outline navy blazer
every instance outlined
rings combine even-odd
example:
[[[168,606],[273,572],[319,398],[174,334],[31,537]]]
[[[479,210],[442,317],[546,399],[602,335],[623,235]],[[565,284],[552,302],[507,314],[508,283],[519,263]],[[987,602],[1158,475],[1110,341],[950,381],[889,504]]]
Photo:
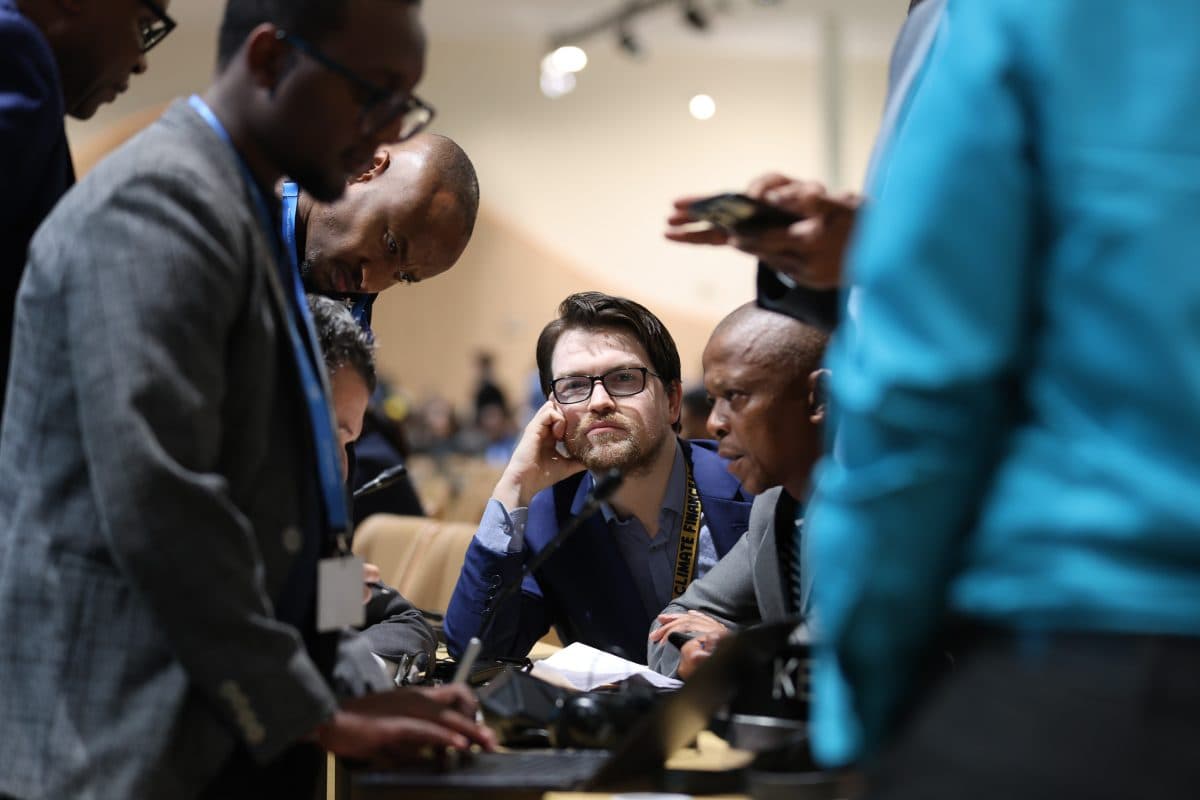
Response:
[[[4,191],[0,193],[0,318],[6,322],[0,324],[0,408],[3,404],[11,338],[11,321],[20,278],[25,266],[28,244],[38,226],[75,180],[65,131],[63,91],[55,57],[42,32],[16,8],[15,0],[0,0],[0,131],[0,169]]]
[[[553,625],[564,644],[578,641],[640,662],[644,660],[652,616],[643,608],[632,575],[600,512],[595,514],[532,576],[525,579],[521,591],[499,608],[482,652],[486,656],[524,656]],[[446,617],[444,629],[449,651],[456,657],[478,631],[480,620],[501,587],[518,579],[524,562],[539,553],[582,506],[594,482],[586,471],[537,494],[530,503],[522,553],[504,556],[493,553],[473,538]],[[746,531],[753,498],[726,469],[727,461],[716,454],[714,442],[681,440],[685,457],[690,458],[705,519],[719,557],[723,557]]]

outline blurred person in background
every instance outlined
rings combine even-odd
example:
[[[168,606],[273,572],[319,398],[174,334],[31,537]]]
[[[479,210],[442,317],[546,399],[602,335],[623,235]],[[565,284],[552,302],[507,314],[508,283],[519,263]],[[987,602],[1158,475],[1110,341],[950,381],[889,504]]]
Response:
[[[381,378],[364,415],[362,435],[353,447],[354,469],[354,487],[359,487],[395,465],[407,463],[413,451],[409,431],[413,418],[408,401],[401,390]],[[390,486],[355,498],[353,511],[355,527],[372,514],[385,513],[409,516],[425,516],[425,511],[411,476],[407,474]]]
[[[680,437],[691,440],[708,438],[707,422],[709,413],[712,407],[712,400],[704,386],[700,385],[684,391],[682,398]]]
[[[511,413],[505,405],[497,403],[488,403],[478,409],[477,426],[484,439],[482,456],[487,464],[503,467],[509,462],[518,441],[516,425]]]

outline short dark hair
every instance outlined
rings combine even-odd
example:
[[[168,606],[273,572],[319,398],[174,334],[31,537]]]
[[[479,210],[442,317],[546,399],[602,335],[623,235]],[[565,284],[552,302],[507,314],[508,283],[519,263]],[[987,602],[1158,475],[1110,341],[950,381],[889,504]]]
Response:
[[[254,29],[263,23],[271,23],[286,31],[316,43],[327,35],[338,31],[346,24],[349,0],[228,0],[219,31],[217,65],[219,71],[223,70]],[[420,0],[399,0],[403,2],[416,3]]]
[[[373,392],[376,386],[376,377],[373,345],[369,334],[360,327],[347,307],[341,302],[319,295],[309,294],[307,298],[318,340],[327,371],[331,375],[339,369],[348,366],[356,370],[366,384],[369,391]]]
[[[659,318],[642,305],[634,301],[597,292],[584,292],[570,295],[560,304],[557,318],[545,326],[537,341],[536,356],[542,390],[549,396],[553,379],[551,360],[557,341],[564,332],[571,329],[594,330],[619,330],[633,336],[647,352],[652,370],[658,375],[665,386],[681,383],[680,359],[675,342]]]

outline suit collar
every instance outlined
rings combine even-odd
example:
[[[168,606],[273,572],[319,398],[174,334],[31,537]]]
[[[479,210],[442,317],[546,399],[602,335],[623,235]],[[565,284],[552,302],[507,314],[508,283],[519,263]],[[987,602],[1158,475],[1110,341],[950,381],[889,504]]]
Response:
[[[724,500],[736,500],[745,501],[751,499],[749,494],[744,491],[737,479],[728,472],[727,461],[716,453],[716,442],[708,440],[680,440],[685,452],[689,455],[692,461],[695,478],[699,492],[703,496]]]
[[[680,440],[676,439],[675,456],[664,494],[659,503],[660,509],[670,510],[677,515],[682,515],[685,500],[686,486],[686,469],[685,458]],[[588,476],[589,481],[582,494],[577,494],[573,508],[573,513],[577,513],[582,506],[587,494],[595,484],[596,477],[589,471]],[[619,519],[617,512],[607,501],[600,506],[605,521],[610,524]]]
[[[197,150],[204,153],[218,180],[230,186],[231,195],[239,197],[252,222],[250,226],[258,253],[254,260],[254,268],[264,276],[273,311],[277,319],[285,326],[290,316],[286,293],[289,289],[283,286],[276,263],[278,249],[267,237],[271,235],[281,237],[281,231],[265,231],[259,219],[255,196],[257,188],[247,183],[237,153],[232,144],[226,142],[185,99],[178,99],[170,105],[159,120],[164,126],[181,130],[186,137],[194,142]],[[329,392],[327,379],[323,379],[327,397]],[[272,193],[267,202],[275,198]]]
[[[712,498],[722,500],[747,501],[751,499],[738,482],[726,469],[727,461],[715,453],[716,443],[708,440],[691,440],[677,439],[679,454],[686,458],[690,458],[698,491],[702,498]],[[571,514],[577,514],[585,503],[588,494],[594,485],[594,479],[590,472],[585,472],[577,488],[571,507]],[[679,495],[680,502],[678,511],[682,509],[682,491]],[[677,456],[676,468],[680,467]]]

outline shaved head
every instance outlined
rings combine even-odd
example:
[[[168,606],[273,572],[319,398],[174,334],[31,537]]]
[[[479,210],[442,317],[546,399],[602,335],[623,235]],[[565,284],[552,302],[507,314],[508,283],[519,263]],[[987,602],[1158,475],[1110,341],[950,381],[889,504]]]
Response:
[[[820,386],[821,364],[827,339],[825,333],[787,316],[765,310],[751,303],[741,306],[721,321],[711,336],[703,354],[704,384],[714,403],[708,417],[708,432],[720,442],[718,452],[729,461],[728,469],[750,491],[757,494],[773,486],[783,485],[794,498],[804,498],[812,468],[821,451],[820,426],[824,412]]]
[[[304,224],[301,271],[309,291],[325,293],[378,293],[394,285],[416,283],[443,274],[459,260],[471,237],[479,208],[479,186],[474,167],[465,152],[451,138],[424,132],[404,141],[379,146],[369,169],[351,180],[342,201],[329,205],[313,204],[308,211],[300,209]]]
[[[803,379],[820,368],[828,338],[824,332],[784,315],[761,308],[752,301],[737,308],[721,321],[710,336],[709,348],[716,345],[737,355],[743,361],[757,365],[768,365],[782,373],[788,382]]]
[[[463,149],[453,139],[434,133],[424,132],[405,141],[383,147],[395,157],[403,153],[410,153],[422,160],[421,169],[433,181],[435,202],[452,203],[462,219],[464,244],[470,238],[477,216],[480,199],[480,190],[476,171],[472,162]],[[445,195],[437,199],[438,194]]]

